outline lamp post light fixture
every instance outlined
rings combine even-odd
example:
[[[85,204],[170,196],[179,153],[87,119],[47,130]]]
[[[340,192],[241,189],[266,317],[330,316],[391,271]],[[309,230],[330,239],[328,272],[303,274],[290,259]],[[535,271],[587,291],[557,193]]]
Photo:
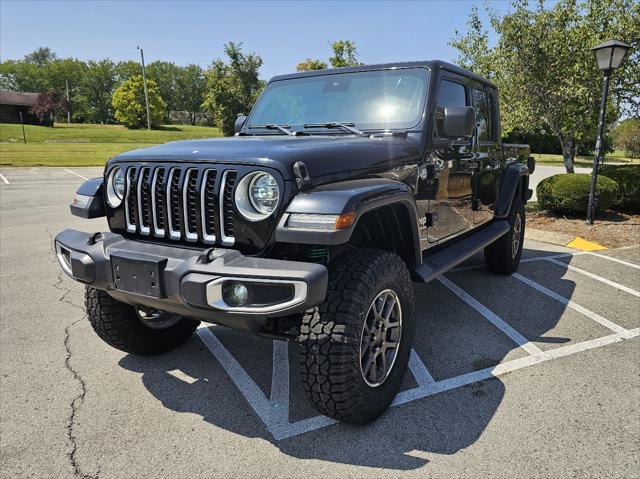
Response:
[[[604,126],[607,97],[611,72],[616,69],[621,65],[626,53],[631,46],[617,40],[609,40],[591,49],[594,53],[598,67],[602,72],[604,77],[599,118],[595,151],[591,180],[586,221],[588,225],[593,225],[595,217],[595,212],[597,200],[595,192],[598,170],[602,154],[602,141]]]

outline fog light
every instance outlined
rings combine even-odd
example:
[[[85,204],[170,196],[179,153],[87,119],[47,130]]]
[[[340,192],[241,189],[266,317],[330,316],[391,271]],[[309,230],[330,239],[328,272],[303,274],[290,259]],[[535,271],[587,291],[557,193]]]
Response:
[[[247,287],[243,284],[239,282],[228,282],[223,285],[222,291],[223,301],[230,306],[236,307],[245,305],[248,301],[249,297],[249,291]]]

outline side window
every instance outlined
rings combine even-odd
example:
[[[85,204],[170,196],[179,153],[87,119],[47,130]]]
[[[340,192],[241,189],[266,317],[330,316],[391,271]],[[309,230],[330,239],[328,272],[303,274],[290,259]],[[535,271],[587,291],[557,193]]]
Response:
[[[492,113],[493,109],[491,97],[487,92],[480,90],[474,90],[473,95],[473,105],[476,112],[476,118],[478,126],[478,137],[479,141],[494,141],[494,137],[493,118]]]
[[[436,132],[438,137],[444,137],[443,130],[444,108],[455,106],[466,106],[466,90],[465,86],[459,83],[447,80],[441,80],[436,101]]]

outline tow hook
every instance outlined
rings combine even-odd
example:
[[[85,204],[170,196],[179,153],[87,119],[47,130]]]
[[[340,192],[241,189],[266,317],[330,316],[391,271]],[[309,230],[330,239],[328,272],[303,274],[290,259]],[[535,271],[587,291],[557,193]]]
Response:
[[[101,232],[98,232],[94,233],[89,237],[87,241],[87,245],[95,245],[98,240],[102,239],[102,234]]]

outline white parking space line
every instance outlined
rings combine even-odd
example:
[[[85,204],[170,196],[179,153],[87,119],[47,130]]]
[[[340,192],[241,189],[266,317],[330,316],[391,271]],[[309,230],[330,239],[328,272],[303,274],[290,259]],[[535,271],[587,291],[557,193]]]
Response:
[[[273,340],[273,350],[272,379],[270,399],[271,411],[271,421],[274,423],[288,422],[289,416],[289,384],[290,378],[289,367],[288,344],[286,341]]]
[[[579,305],[551,290],[517,273],[512,273],[513,277],[530,286],[542,293],[550,297],[572,309],[582,314],[599,323],[609,329],[615,332],[623,335],[630,333],[626,329],[594,312],[591,311],[584,307]]]
[[[437,279],[457,296],[488,320],[516,343],[530,354],[537,354],[542,351],[495,314],[458,286],[443,276],[439,276]]]
[[[587,254],[611,261],[631,267],[635,269],[640,269],[640,265],[622,260],[621,260],[617,258],[606,255],[601,254],[592,252],[588,252]]]
[[[289,368],[286,342],[275,341],[273,359],[280,362],[279,367],[273,367],[272,390],[272,398],[277,398],[269,401],[253,380],[218,339],[210,329],[202,327],[197,330],[198,336],[209,349],[272,435],[275,440],[282,440],[338,423],[333,419],[320,415],[290,423],[282,412],[282,406],[286,406],[288,417],[288,392]],[[414,350],[410,358],[410,369],[420,386],[398,393],[391,406],[396,406],[467,385],[540,363],[640,336],[640,327],[599,338],[557,348],[516,359],[487,368],[435,382]],[[273,411],[275,403],[278,405],[278,412]]]
[[[210,350],[236,386],[259,417],[268,428],[270,423],[271,410],[270,403],[263,392],[227,349],[224,346],[211,330],[205,327],[201,327],[195,332],[205,345]]]
[[[417,387],[400,392],[391,405],[396,406],[467,385],[550,360],[637,337],[640,333],[640,328],[628,330],[515,272],[513,277],[603,325],[615,332],[608,336],[543,351],[538,348],[491,311],[451,281],[441,276],[436,278],[458,297],[478,312],[530,354],[524,357],[501,363],[495,366],[438,381],[434,380],[425,364],[414,350],[410,352],[409,369],[416,381]],[[269,399],[265,394],[214,334],[212,329],[202,327],[197,330],[197,334],[217,360],[275,440],[282,440],[337,423],[334,419],[319,415],[289,423],[290,393],[290,371],[288,342],[273,340],[271,395]],[[554,259],[574,254],[564,254],[532,259],[537,260],[546,259],[562,267],[571,266]],[[597,276],[605,282],[618,284]],[[579,273],[589,273],[581,269]]]
[[[583,275],[608,285],[632,295],[640,298],[640,292],[630,288],[587,271],[569,264],[564,263],[560,261],[551,258],[547,258],[547,261],[569,270]]]
[[[640,334],[640,328],[574,344],[560,347],[534,355],[516,359],[488,368],[468,373],[452,378],[440,381],[430,385],[400,392],[391,405],[396,406],[442,392],[454,389],[493,377],[497,377],[506,373],[558,358],[630,339],[636,337]]]
[[[63,169],[67,172],[74,175],[79,177],[85,180],[88,180],[88,178],[73,171],[68,169]]]
[[[174,369],[174,370],[167,371],[167,373],[175,378],[188,384],[193,384],[198,381],[198,379],[193,377],[178,369]]]
[[[426,386],[435,382],[434,378],[432,376],[414,349],[411,350],[408,366],[409,365],[410,370],[419,386]]]
[[[5,176],[1,173],[0,174],[0,179],[6,184],[10,184],[10,183]]]

